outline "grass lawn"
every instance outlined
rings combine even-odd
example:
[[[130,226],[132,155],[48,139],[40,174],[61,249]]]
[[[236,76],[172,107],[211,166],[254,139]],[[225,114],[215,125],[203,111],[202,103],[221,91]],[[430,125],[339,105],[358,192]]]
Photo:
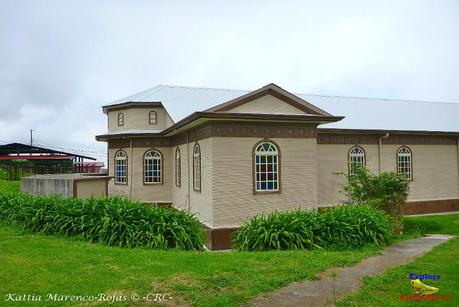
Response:
[[[18,181],[10,181],[0,180],[0,192],[16,192],[20,190],[20,182]]]
[[[363,286],[358,292],[346,297],[337,304],[339,306],[398,306],[403,305],[430,306],[439,304],[445,306],[459,306],[459,238],[456,237],[444,244],[436,247],[430,252],[418,258],[413,262],[390,270],[381,276],[365,278]],[[451,295],[451,300],[447,301],[401,301],[399,296],[403,293],[409,295],[414,295],[413,289],[409,282],[409,273],[418,274],[441,275],[441,278],[437,280],[423,280],[425,284],[440,288],[436,295]],[[441,229],[433,232],[442,233],[446,233],[454,235],[459,235],[459,215],[445,215],[439,216],[412,217],[411,219],[435,220],[441,225]]]
[[[421,221],[434,222],[440,226],[440,229],[430,230],[427,232],[432,233],[448,234],[455,235],[459,235],[459,214],[454,214],[452,215],[439,215],[425,216],[411,217],[407,217],[408,220]]]
[[[351,265],[368,256],[377,252],[377,248],[368,248],[357,251],[335,252],[317,250],[307,251],[233,253],[186,252],[149,250],[143,249],[126,249],[96,245],[65,238],[23,233],[10,227],[0,226],[0,296],[3,297],[9,293],[44,295],[55,293],[62,295],[96,295],[100,293],[124,295],[130,296],[133,291],[142,296],[152,293],[170,293],[173,298],[172,303],[186,302],[198,306],[237,306],[260,294],[286,285],[295,280],[314,279],[316,273],[331,267]]]

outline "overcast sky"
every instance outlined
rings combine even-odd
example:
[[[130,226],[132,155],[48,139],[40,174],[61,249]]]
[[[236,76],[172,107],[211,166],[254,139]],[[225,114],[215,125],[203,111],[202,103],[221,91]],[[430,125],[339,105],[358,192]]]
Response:
[[[262,1],[185,1],[40,1],[0,0],[0,142],[29,142],[29,129],[33,129],[38,144],[80,149],[103,160],[105,144],[96,142],[94,136],[106,131],[106,118],[99,107],[112,101],[159,84],[228,88],[251,90],[273,82],[292,92],[301,93],[459,102],[459,1],[434,0],[361,1]]]

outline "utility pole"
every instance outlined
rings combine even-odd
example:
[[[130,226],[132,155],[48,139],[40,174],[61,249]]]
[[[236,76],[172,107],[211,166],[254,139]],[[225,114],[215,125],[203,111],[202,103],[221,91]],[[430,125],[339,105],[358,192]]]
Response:
[[[30,130],[30,144],[32,147],[33,143],[33,131],[36,131],[31,129]]]

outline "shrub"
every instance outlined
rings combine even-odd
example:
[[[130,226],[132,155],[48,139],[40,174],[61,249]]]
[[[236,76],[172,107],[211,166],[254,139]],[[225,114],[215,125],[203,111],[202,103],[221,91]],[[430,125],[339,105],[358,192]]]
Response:
[[[392,236],[393,227],[390,217],[383,212],[371,206],[365,205],[345,205],[326,209],[321,215],[322,226],[318,235],[324,243],[322,244],[330,249],[342,249],[358,247],[368,243],[372,243],[378,245],[384,245]]]
[[[404,218],[403,220],[403,224],[404,232],[409,234],[414,233],[418,233],[422,235],[429,233],[437,232],[441,230],[442,228],[440,224],[436,221],[424,219],[416,219]]]
[[[186,250],[203,250],[204,236],[201,225],[193,215],[184,211],[177,211],[169,209],[144,205],[136,201],[121,197],[81,199],[72,198],[35,196],[18,193],[0,193],[0,221],[10,225],[34,232],[41,232],[47,234],[60,235],[76,237],[85,241],[102,243],[107,245],[123,247],[142,247],[164,249],[168,248]]]
[[[234,248],[238,250],[262,251],[267,250],[281,250],[310,248],[316,245],[313,243],[314,237],[314,230],[318,228],[320,224],[318,215],[312,211],[299,211],[273,212],[267,215],[257,216],[253,217],[249,222],[243,225],[237,232],[234,239]]]
[[[404,175],[391,172],[383,172],[380,174],[372,174],[364,167],[355,165],[353,168],[355,174],[351,175],[345,175],[347,178],[347,182],[344,186],[344,190],[346,194],[350,199],[352,203],[359,204],[369,204],[384,211],[393,218],[395,230],[397,234],[401,233],[402,227],[402,206],[406,201],[409,191],[409,181]]]
[[[392,235],[392,224],[389,216],[374,208],[364,205],[347,206],[330,207],[321,213],[310,210],[302,210],[279,212],[254,217],[240,228],[234,237],[234,249],[241,251],[255,251],[301,249],[319,248],[336,249],[346,249],[371,244],[384,245]]]

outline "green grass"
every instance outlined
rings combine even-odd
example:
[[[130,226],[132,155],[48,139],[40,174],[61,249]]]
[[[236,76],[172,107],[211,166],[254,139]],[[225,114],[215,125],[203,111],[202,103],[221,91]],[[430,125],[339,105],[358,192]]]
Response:
[[[165,292],[170,293],[173,298],[172,303],[176,304],[185,302],[197,306],[237,306],[260,294],[285,286],[294,281],[306,279],[314,279],[316,273],[331,267],[349,266],[378,251],[377,247],[367,247],[360,250],[335,252],[319,250],[305,251],[239,252],[221,252],[217,253],[134,249],[126,249],[87,243],[66,238],[22,233],[10,227],[0,226],[0,298],[9,293],[45,295],[49,293],[56,293],[66,295],[89,295],[101,293],[130,295],[133,291],[143,296],[149,293]]]
[[[439,226],[438,229],[429,229],[428,233],[437,233],[444,234],[459,235],[459,214],[452,215],[434,215],[428,216],[408,217],[404,218],[412,221],[417,221],[425,223],[433,223],[437,226]]]
[[[10,181],[0,180],[0,192],[18,192],[20,189],[20,182],[18,181]]]
[[[414,261],[406,265],[391,269],[381,276],[365,278],[361,289],[356,293],[344,298],[338,302],[337,306],[398,306],[403,305],[430,306],[439,304],[445,306],[459,306],[459,238],[456,237],[446,243],[436,247],[430,252],[418,258]],[[424,280],[424,283],[439,288],[437,295],[444,295],[451,294],[452,298],[450,301],[424,301],[422,302],[400,301],[400,294],[414,295],[413,289],[409,282],[409,273],[419,274],[438,274],[442,277],[437,280]],[[459,235],[459,215],[439,215],[436,216],[411,217],[408,219],[428,221],[434,221],[441,225],[439,229],[432,232]]]

